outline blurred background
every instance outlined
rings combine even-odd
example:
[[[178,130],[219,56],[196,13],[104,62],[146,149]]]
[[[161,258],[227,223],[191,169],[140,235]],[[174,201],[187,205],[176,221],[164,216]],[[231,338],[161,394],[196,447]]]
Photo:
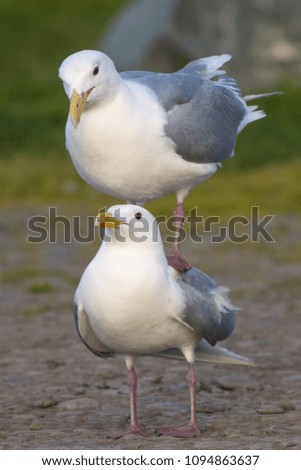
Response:
[[[60,0],[44,1],[0,0],[1,65],[0,70],[0,153],[1,177],[0,188],[2,205],[57,202],[96,205],[106,204],[108,199],[87,186],[76,173],[65,149],[64,127],[68,111],[68,102],[57,74],[58,67],[66,56],[81,49],[96,48],[108,53],[115,62],[119,70],[143,68],[151,70],[172,71],[199,57],[224,53],[232,53],[232,61],[225,66],[228,73],[238,80],[244,94],[280,90],[286,95],[258,100],[259,107],[265,110],[268,117],[247,127],[238,138],[235,158],[225,162],[223,170],[191,193],[188,205],[198,205],[202,199],[202,210],[207,214],[246,211],[246,203],[261,204],[268,213],[300,211],[301,141],[301,4],[296,0],[228,0],[158,0],[148,1],[100,0],[72,1]],[[173,202],[173,197],[168,197],[158,204],[165,212]],[[216,208],[217,191],[224,203]],[[157,202],[149,206],[156,212]]]

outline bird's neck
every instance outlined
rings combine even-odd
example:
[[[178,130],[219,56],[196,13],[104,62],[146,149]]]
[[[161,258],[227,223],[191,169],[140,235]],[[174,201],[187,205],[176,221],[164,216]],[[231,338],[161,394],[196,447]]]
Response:
[[[163,248],[162,244],[137,242],[131,241],[131,242],[118,243],[114,242],[103,242],[97,256],[102,266],[108,266],[108,269],[120,272],[123,271],[134,271],[139,272],[148,271],[151,276],[151,272],[160,271],[161,275],[163,276],[167,275],[168,269],[168,265]],[[125,247],[125,243],[128,245]]]

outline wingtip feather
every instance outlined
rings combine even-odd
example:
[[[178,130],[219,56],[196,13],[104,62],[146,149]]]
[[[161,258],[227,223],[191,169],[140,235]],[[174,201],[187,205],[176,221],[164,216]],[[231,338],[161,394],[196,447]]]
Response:
[[[196,360],[202,362],[210,362],[222,364],[252,366],[252,367],[257,365],[251,360],[243,356],[241,356],[229,350],[218,345],[212,346],[205,340],[203,339],[199,344],[196,350]]]
[[[268,97],[276,95],[283,95],[284,93],[285,92],[277,91],[275,92],[265,93],[261,94],[249,95],[244,96],[243,99],[246,102],[251,101],[257,99]]]

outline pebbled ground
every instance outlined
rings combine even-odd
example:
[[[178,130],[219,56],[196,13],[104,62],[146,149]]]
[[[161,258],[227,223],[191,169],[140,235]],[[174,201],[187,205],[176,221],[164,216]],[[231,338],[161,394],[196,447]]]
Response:
[[[189,397],[185,377],[187,372],[185,363],[151,358],[141,359],[138,365],[138,406],[141,423],[147,433],[148,437],[130,436],[115,440],[106,437],[126,428],[129,418],[129,407],[126,372],[122,359],[102,360],[91,354],[80,341],[75,330],[72,312],[72,301],[75,288],[83,270],[98,248],[98,242],[80,245],[76,243],[32,244],[26,243],[27,232],[26,223],[31,214],[45,212],[45,208],[24,209],[2,210],[2,222],[0,227],[2,254],[0,376],[1,415],[0,420],[0,449],[301,449],[301,376],[300,341],[301,334],[300,311],[301,306],[300,283],[301,265],[300,216],[278,216],[273,221],[270,228],[276,243],[235,244],[228,242],[220,245],[187,243],[181,248],[187,258],[222,284],[230,287],[232,300],[243,309],[239,312],[236,330],[225,346],[256,361],[257,367],[253,368],[199,364],[197,370],[199,380],[197,397],[198,417],[202,432],[198,439],[182,439],[155,436],[154,429],[161,424],[186,424],[189,414]]]

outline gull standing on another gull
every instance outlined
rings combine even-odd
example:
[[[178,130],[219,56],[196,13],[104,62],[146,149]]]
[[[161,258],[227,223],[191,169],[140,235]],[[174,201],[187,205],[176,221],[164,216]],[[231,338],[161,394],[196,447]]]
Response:
[[[227,54],[200,59],[187,64],[183,69],[171,74],[136,71],[118,73],[111,59],[102,52],[91,50],[84,50],[68,56],[59,67],[59,74],[70,102],[70,111],[66,126],[66,145],[77,171],[86,182],[102,192],[131,203],[140,204],[159,198],[171,192],[176,194],[177,204],[174,214],[176,225],[175,245],[168,261],[176,268],[183,271],[191,267],[179,254],[179,241],[180,229],[184,221],[184,210],[183,201],[191,189],[211,176],[223,160],[233,155],[237,134],[248,124],[265,116],[264,112],[257,110],[257,106],[247,106],[246,101],[271,94],[242,97],[235,80],[226,76],[219,78],[226,73],[219,68],[232,57]]]
[[[182,427],[164,426],[158,428],[156,433],[178,437],[194,437],[200,434],[196,416],[196,376],[194,366],[194,361],[201,361],[229,364],[252,365],[251,361],[215,344],[229,337],[235,326],[235,308],[227,297],[227,288],[218,287],[213,280],[196,268],[183,273],[176,270],[167,263],[157,223],[153,216],[146,209],[133,205],[112,206],[108,213],[99,214],[99,225],[106,227],[104,240],[96,256],[85,270],[75,294],[74,303],[75,318],[78,332],[84,344],[95,354],[104,358],[123,353],[128,371],[130,391],[131,421],[129,429],[115,437],[120,437],[126,434],[145,434],[137,421],[136,398],[137,379],[134,365],[137,357],[148,355],[176,359],[186,359],[189,369],[187,378],[189,383],[191,406],[191,416],[188,425]]]

